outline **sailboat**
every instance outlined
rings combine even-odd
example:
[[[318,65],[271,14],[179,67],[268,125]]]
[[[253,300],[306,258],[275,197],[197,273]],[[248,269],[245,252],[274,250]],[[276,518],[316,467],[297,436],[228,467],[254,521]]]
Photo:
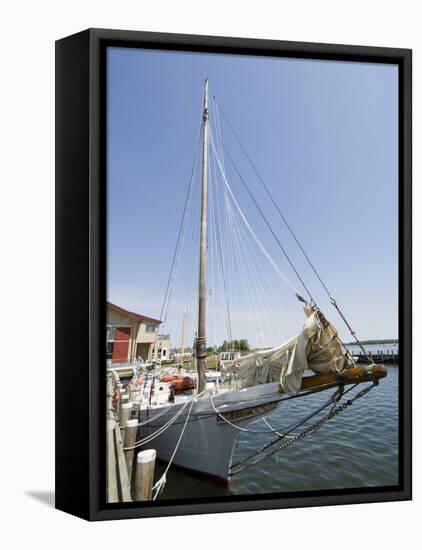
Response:
[[[386,375],[386,367],[371,363],[364,367],[358,367],[341,341],[338,331],[327,319],[314,300],[307,300],[290,284],[304,311],[306,320],[301,333],[270,349],[255,350],[231,361],[225,361],[221,369],[221,381],[219,386],[207,384],[206,374],[207,346],[206,322],[208,237],[207,232],[207,213],[209,162],[210,149],[214,154],[216,164],[233,204],[237,205],[228,182],[219,148],[210,130],[208,79],[205,79],[203,99],[201,138],[202,160],[199,255],[198,318],[195,345],[195,356],[197,373],[195,390],[173,396],[171,400],[152,405],[150,399],[140,407],[138,414],[139,424],[134,448],[141,450],[152,448],[156,450],[158,458],[167,463],[165,474],[155,487],[157,495],[165,483],[165,475],[172,464],[225,484],[244,467],[259,463],[267,456],[282,449],[312,433],[334,417],[355,398],[360,398]],[[280,429],[257,421],[273,413],[283,400],[331,389],[327,401],[300,423],[289,427],[280,434]],[[233,464],[233,451],[239,434],[248,430],[252,422],[270,436],[270,441],[244,464]],[[249,224],[239,206],[239,211],[254,242],[281,278],[285,277]],[[342,400],[347,392],[363,382],[371,382],[369,386],[343,404]],[[358,341],[346,318],[330,294],[331,302]]]

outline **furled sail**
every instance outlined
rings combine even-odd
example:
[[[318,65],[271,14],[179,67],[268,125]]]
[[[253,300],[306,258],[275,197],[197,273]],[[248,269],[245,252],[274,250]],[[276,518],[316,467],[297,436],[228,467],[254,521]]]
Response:
[[[353,359],[344,351],[338,338],[338,333],[334,326],[326,320],[322,314],[316,309],[305,305],[304,310],[308,318],[300,334],[287,342],[275,348],[268,350],[256,351],[234,361],[225,363],[222,369],[222,374],[237,373],[242,388],[261,384],[279,381],[284,391],[290,395],[295,395],[299,392],[303,375],[306,370],[310,369],[316,373],[339,372],[345,368],[353,365]]]

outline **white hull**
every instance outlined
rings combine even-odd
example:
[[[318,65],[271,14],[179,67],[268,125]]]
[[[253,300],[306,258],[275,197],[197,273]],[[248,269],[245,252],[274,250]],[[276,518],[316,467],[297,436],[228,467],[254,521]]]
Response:
[[[195,401],[181,441],[172,464],[226,483],[228,480],[233,451],[236,440],[241,431],[225,422],[214,410],[210,397],[206,396]],[[243,428],[257,419],[273,412],[281,398],[279,391],[279,383],[270,383],[239,390],[231,391],[213,396],[214,406],[219,413],[226,416],[229,421],[236,426]],[[158,458],[166,462],[170,460],[178,441],[191,405],[189,403],[183,412],[171,426],[141,449],[154,448],[157,452]],[[183,404],[174,404],[169,411],[147,425],[139,427],[138,440],[154,433],[174,416]],[[147,418],[147,413],[151,418],[160,412],[160,407],[148,411],[141,410],[141,422]],[[269,429],[263,425],[263,429]]]

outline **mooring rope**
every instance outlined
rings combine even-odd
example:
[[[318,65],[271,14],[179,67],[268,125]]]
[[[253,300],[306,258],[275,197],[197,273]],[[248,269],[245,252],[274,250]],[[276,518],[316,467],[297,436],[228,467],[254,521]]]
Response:
[[[147,425],[152,422],[159,418],[168,412],[173,406],[174,405],[170,405],[170,406],[165,408],[160,412],[156,415],[146,419],[147,420],[141,421],[139,421],[136,427]]]
[[[200,394],[192,399],[188,413],[186,416],[185,422],[182,429],[178,439],[177,443],[170,459],[166,468],[164,472],[158,481],[153,486],[152,490],[156,490],[154,495],[153,500],[156,500],[157,496],[163,491],[167,480],[166,476],[169,469],[172,463],[178,449],[184,434],[192,409],[194,401],[198,398]]]
[[[270,430],[253,430],[248,428],[244,428],[233,423],[224,416],[224,414],[220,413],[215,406],[212,396],[210,396],[210,400],[214,411],[216,415],[229,425],[239,431],[255,434],[264,434],[277,433],[282,428],[273,428],[269,426]],[[283,400],[281,398],[278,402]]]
[[[184,411],[189,404],[190,403],[203,396],[204,392],[203,391],[185,402],[181,408],[164,424],[154,432],[146,437],[135,442],[132,447],[126,447],[122,449],[125,451],[133,450],[136,448],[145,445],[166,431],[177,419]],[[157,418],[162,415],[175,405],[170,406],[172,407],[168,407],[158,415],[150,419],[146,423],[152,422],[153,418]],[[142,423],[138,423],[137,426],[141,426],[145,424]]]
[[[250,433],[261,434],[276,433],[283,428],[272,428],[269,430],[253,430],[239,426],[238,426],[231,422],[226,418],[216,409],[211,396],[211,403],[213,407],[216,414],[223,420],[228,424],[240,431]],[[321,406],[315,411],[298,424],[297,423],[284,429],[288,430],[281,436],[283,437],[320,412],[330,404],[332,400],[332,396],[325,404]],[[334,395],[339,391],[337,389]]]
[[[187,401],[176,413],[173,417],[172,417],[162,426],[157,430],[148,436],[135,442],[133,446],[124,448],[123,450],[128,451],[144,445],[148,443],[166,431],[175,421],[183,412],[188,405],[189,401]]]

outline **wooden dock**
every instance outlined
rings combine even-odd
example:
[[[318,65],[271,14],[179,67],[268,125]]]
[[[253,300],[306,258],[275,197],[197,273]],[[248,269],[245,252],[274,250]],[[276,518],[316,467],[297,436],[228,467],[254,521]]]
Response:
[[[112,374],[108,372],[107,377],[107,439],[106,443],[107,449],[106,467],[107,475],[107,503],[127,502],[145,500],[151,500],[155,461],[155,451],[153,451],[153,460],[145,460],[144,454],[152,451],[142,451],[137,454],[135,462],[136,449],[131,449],[136,441],[137,420],[130,417],[132,406],[126,400],[116,399],[116,388]],[[135,464],[135,472],[133,466]]]
[[[107,500],[109,503],[120,502],[129,502],[132,500],[126,462],[123,450],[123,446],[119,423],[114,420],[108,419],[107,422]]]

